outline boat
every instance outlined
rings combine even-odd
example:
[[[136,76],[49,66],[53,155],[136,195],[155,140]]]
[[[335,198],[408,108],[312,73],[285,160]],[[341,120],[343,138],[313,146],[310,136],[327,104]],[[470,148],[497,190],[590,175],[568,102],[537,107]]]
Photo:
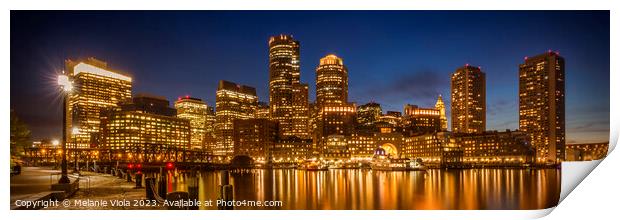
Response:
[[[408,158],[392,158],[391,155],[385,153],[385,152],[382,148],[378,148],[380,149],[375,150],[375,154],[370,164],[371,170],[390,171],[424,171],[427,169],[422,163],[421,159],[412,160]]]

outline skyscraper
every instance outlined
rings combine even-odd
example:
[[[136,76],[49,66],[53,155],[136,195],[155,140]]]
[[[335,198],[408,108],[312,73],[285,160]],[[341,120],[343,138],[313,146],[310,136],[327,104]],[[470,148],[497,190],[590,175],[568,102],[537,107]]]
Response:
[[[187,96],[185,97],[179,97],[174,105],[177,111],[177,117],[189,120],[190,124],[191,132],[191,149],[204,149],[204,140],[206,132],[207,120],[207,104],[200,99]]]
[[[293,135],[293,101],[294,85],[300,84],[300,55],[299,51],[300,47],[299,41],[297,41],[290,35],[281,34],[277,36],[272,36],[269,41],[269,95],[270,115],[271,119],[279,122],[281,135],[286,136]]]
[[[100,120],[100,111],[105,108],[116,107],[119,102],[124,101],[131,98],[132,78],[112,70],[108,68],[107,63],[93,58],[89,58],[82,61],[65,60],[65,72],[73,82],[74,87],[69,96],[67,102],[67,123],[64,128],[67,132],[68,143],[77,143],[79,148],[86,148],[90,147],[92,133],[99,132]],[[77,128],[80,133],[72,134],[73,128]]]
[[[337,57],[336,55],[330,54],[320,59],[320,63],[316,70],[316,104],[320,107],[326,104],[346,104],[348,96],[348,71],[341,58]]]
[[[289,134],[300,138],[310,138],[310,125],[309,121],[310,117],[310,111],[308,99],[308,85],[299,83],[293,85],[292,89],[293,93],[292,98],[292,129]]]
[[[445,105],[444,103],[441,95],[439,95],[437,101],[435,105],[435,109],[439,110],[440,114],[440,124],[441,130],[446,131],[448,128],[447,123],[447,119],[445,111]]]
[[[534,57],[525,57],[525,62],[519,66],[519,130],[529,134],[531,143],[535,147],[537,156],[536,161],[539,163],[558,163],[564,160],[565,142],[565,74],[564,59],[557,53],[549,50],[547,53],[541,54]]]
[[[255,88],[243,85],[239,85],[231,82],[220,80],[216,96],[216,120],[215,127],[216,145],[212,152],[216,155],[224,155],[228,156],[233,154],[233,123],[235,119],[248,119],[254,117],[258,102],[258,99]]]
[[[348,103],[348,72],[341,58],[330,54],[320,59],[319,65],[316,69],[316,104],[315,109],[317,112],[315,115],[316,126],[314,134],[314,140],[318,149],[326,154],[328,139],[329,135],[342,135],[346,136],[351,135],[356,124],[356,106],[352,103]]]
[[[486,96],[485,73],[478,67],[473,67],[468,64],[457,69],[451,76],[451,107],[452,131],[456,133],[480,133],[486,131]]]

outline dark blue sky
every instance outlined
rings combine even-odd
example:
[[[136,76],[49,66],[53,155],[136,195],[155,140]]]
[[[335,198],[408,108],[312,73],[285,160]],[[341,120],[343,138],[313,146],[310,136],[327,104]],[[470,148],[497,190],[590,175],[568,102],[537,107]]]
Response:
[[[291,34],[301,42],[301,79],[311,85],[310,98],[314,100],[315,67],[322,56],[333,53],[343,58],[349,72],[349,100],[361,104],[374,100],[380,103],[384,109],[401,111],[404,103],[433,106],[438,94],[442,94],[449,110],[449,76],[456,68],[465,64],[480,66],[487,75],[487,130],[517,129],[518,125],[518,66],[525,56],[533,56],[551,49],[559,52],[566,60],[566,117],[568,142],[607,141],[609,133],[609,60],[609,11],[208,11],[186,12],[41,12],[11,11],[11,107],[29,124],[36,138],[60,136],[60,105],[54,85],[54,71],[61,69],[65,58],[77,59],[92,56],[107,61],[111,68],[130,73],[134,79],[134,94],[143,92],[165,96],[172,100],[179,96],[189,95],[207,100],[210,105],[214,104],[217,82],[222,79],[256,87],[261,101],[268,101],[268,37],[282,33]]]

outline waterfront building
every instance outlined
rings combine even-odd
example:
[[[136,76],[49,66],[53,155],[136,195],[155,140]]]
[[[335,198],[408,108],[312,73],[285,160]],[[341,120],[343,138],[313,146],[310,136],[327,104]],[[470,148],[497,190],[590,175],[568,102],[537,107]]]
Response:
[[[442,131],[446,131],[448,130],[447,119],[445,111],[445,105],[444,103],[441,95],[439,95],[437,101],[435,105],[435,109],[440,111],[440,127]]]
[[[290,162],[296,162],[304,160],[310,158],[310,151],[312,147],[312,139],[303,139],[298,137],[292,136],[280,138],[277,142],[273,151],[272,152],[272,157],[273,161]]]
[[[454,137],[457,145],[463,149],[463,164],[473,166],[521,166],[530,164],[534,161],[535,151],[530,144],[527,135],[522,132],[506,130],[505,132],[492,131],[488,131],[481,133],[454,133]]]
[[[347,145],[351,155],[351,159],[356,160],[364,160],[369,161],[373,157],[376,146],[375,136],[374,133],[362,133],[356,132],[349,137],[347,141]]]
[[[118,152],[126,152],[147,151],[150,149],[190,149],[191,137],[190,121],[176,117],[176,110],[170,107],[169,101],[162,97],[147,95],[137,95],[131,101],[123,102],[118,106],[102,110],[100,119],[101,123],[100,133],[101,137],[100,147],[104,149],[116,150]],[[121,154],[121,158],[116,159],[139,159],[131,157],[141,157],[141,155]]]
[[[278,134],[279,130],[278,126],[278,122],[267,119],[235,119],[233,124],[234,154],[236,156],[245,155],[243,156],[248,156],[257,161],[268,158],[278,139]]]
[[[486,78],[485,73],[481,71],[480,67],[474,67],[467,64],[464,66],[457,69],[451,76],[451,109],[452,131],[456,133],[480,133],[486,131]]]
[[[600,143],[590,143],[570,144],[566,144],[566,161],[586,161],[603,159],[607,154],[609,146],[609,142],[604,142]]]
[[[537,163],[559,163],[564,160],[565,152],[565,64],[564,59],[558,53],[551,51],[532,57],[526,57],[524,63],[519,66],[519,130],[529,134],[532,145],[536,148],[537,158]]]
[[[421,159],[423,163],[429,167],[461,167],[463,159],[463,149],[457,145],[455,140],[449,132],[437,132],[435,133],[425,134],[416,136],[404,137],[401,156],[412,159]]]
[[[324,148],[321,157],[323,160],[330,161],[345,161],[351,159],[351,154],[347,145],[347,137],[343,135],[330,135],[325,138]]]
[[[406,104],[404,108],[404,115],[402,121],[403,128],[406,132],[411,134],[418,133],[430,133],[434,132],[441,131],[441,115],[440,110],[433,108],[422,108],[415,105]]]
[[[183,97],[179,97],[174,105],[177,112],[177,117],[180,118],[186,119],[190,121],[191,135],[191,148],[196,149],[203,150],[204,148],[207,124],[207,117],[208,113],[207,108],[208,107],[206,103],[200,99],[187,96]]]
[[[64,129],[67,131],[67,144],[77,143],[77,148],[89,148],[93,142],[91,136],[94,133],[99,132],[100,128],[100,122],[99,115],[101,110],[107,108],[116,106],[120,102],[131,98],[132,82],[132,78],[108,67],[107,63],[93,58],[88,58],[80,61],[65,60],[65,73],[72,82],[73,88],[68,96],[66,109],[67,119]],[[74,128],[77,128],[78,133],[73,134]]]
[[[281,34],[277,36],[272,36],[269,41],[269,87],[270,119],[280,122],[280,136],[296,136],[304,138],[309,137],[309,132],[308,127],[309,123],[308,94],[308,85],[300,83],[300,43],[290,35]]]
[[[341,58],[337,57],[336,55],[330,54],[320,59],[319,65],[316,69],[316,104],[320,107],[330,104],[347,104],[348,96],[348,71]]]
[[[232,156],[234,147],[233,134],[233,124],[235,119],[249,119],[254,117],[258,103],[258,99],[255,88],[243,85],[239,85],[228,81],[220,80],[216,94],[216,116],[215,129],[216,145],[212,150],[214,155],[227,156]]]

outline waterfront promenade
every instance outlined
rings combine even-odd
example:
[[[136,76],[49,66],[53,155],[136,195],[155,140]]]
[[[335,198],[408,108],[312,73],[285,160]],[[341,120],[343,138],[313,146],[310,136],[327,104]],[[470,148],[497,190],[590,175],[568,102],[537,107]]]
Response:
[[[110,205],[110,201],[120,201],[125,200],[129,201],[145,199],[145,188],[134,189],[136,182],[130,182],[108,174],[103,174],[91,172],[81,172],[80,183],[80,189],[72,197],[68,198],[68,206],[61,204],[57,206],[50,206],[45,209],[52,210],[81,210],[124,209],[156,209],[156,207],[133,206],[133,203],[129,206]],[[39,167],[23,167],[22,174],[11,177],[11,209],[15,209],[14,205],[16,200],[34,200],[38,196],[44,195],[47,192],[51,192],[50,186],[53,181],[57,181],[58,176],[52,175],[60,171],[49,168]],[[90,204],[76,205],[76,201],[88,201],[97,202],[106,201],[108,205],[96,205]],[[70,175],[72,181],[76,176]]]

